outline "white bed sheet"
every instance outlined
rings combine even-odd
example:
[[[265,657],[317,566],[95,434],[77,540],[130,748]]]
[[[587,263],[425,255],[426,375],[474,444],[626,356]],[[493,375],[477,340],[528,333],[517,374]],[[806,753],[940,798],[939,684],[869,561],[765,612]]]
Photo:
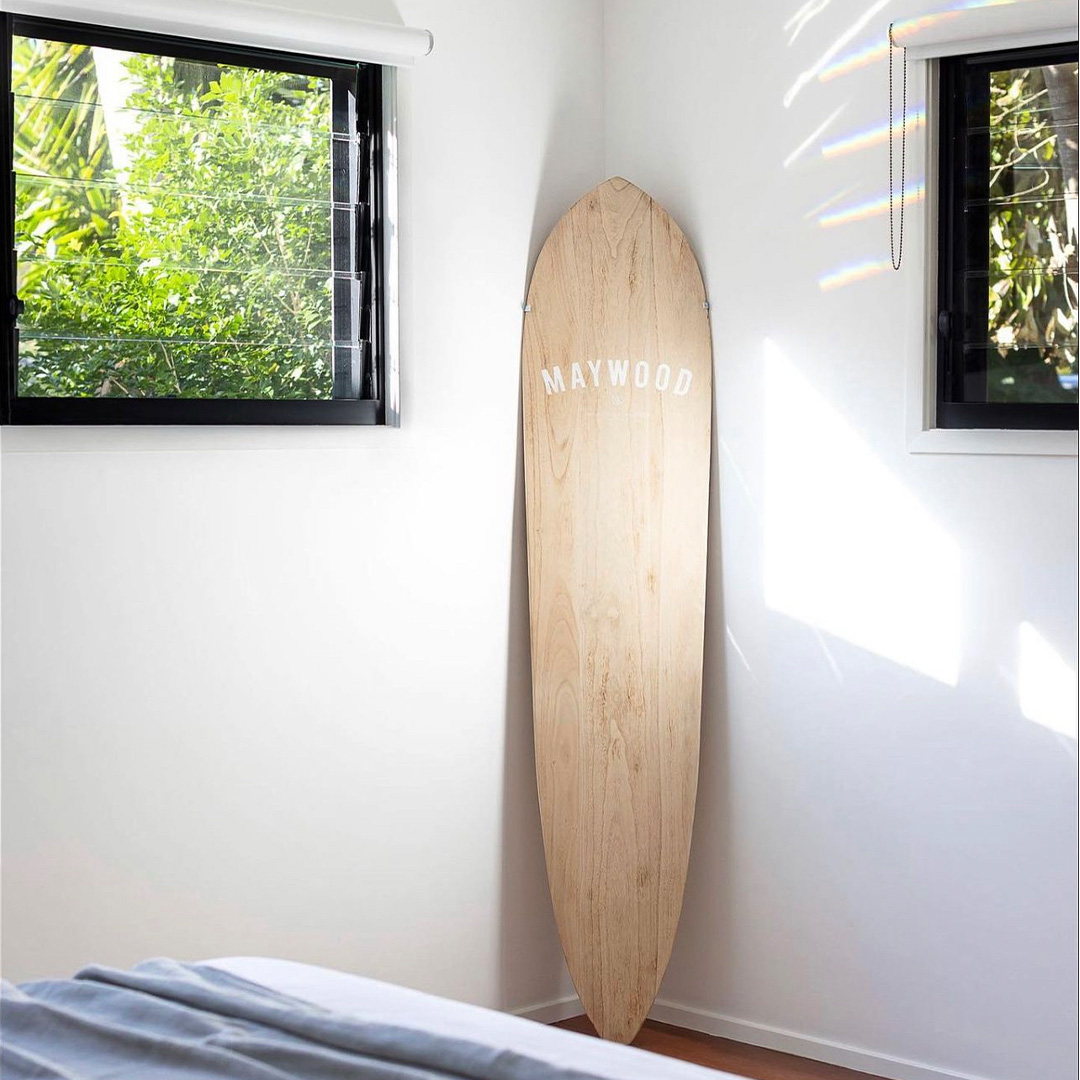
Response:
[[[208,960],[208,964],[274,990],[336,1011],[380,1022],[415,1027],[500,1048],[512,1048],[558,1066],[577,1068],[611,1080],[737,1080],[731,1075],[506,1014],[347,973],[291,961],[256,957],[233,957]]]

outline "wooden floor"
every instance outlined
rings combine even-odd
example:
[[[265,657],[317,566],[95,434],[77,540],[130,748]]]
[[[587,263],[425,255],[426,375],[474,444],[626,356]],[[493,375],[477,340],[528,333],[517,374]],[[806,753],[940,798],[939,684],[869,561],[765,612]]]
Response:
[[[752,1046],[670,1025],[648,1020],[632,1045],[659,1054],[719,1070],[751,1080],[882,1080],[869,1074]],[[560,1022],[556,1026],[592,1035],[597,1033],[585,1016],[579,1016]]]

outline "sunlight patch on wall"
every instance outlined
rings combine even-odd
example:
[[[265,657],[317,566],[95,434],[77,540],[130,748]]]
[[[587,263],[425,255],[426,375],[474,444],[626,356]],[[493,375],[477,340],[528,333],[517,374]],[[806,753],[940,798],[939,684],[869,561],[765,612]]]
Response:
[[[754,678],[753,670],[744,652],[733,634],[729,625],[725,625],[725,635],[733,650],[740,661],[752,678]]]
[[[766,606],[943,683],[955,686],[959,672],[961,632],[960,550],[956,543],[882,464],[847,423],[770,340],[765,343],[765,425],[764,590]]]
[[[835,121],[847,106],[841,105],[820,125],[795,148],[783,161],[783,167],[788,168],[806,152],[816,141]]]
[[[834,57],[843,49],[887,6],[889,0],[876,0],[844,33],[840,35],[812,66],[801,73],[785,95],[783,101],[785,107],[790,107],[799,92],[833,61]]]
[[[1078,703],[1076,673],[1054,647],[1027,621],[1020,623],[1018,634],[1017,687],[1020,708],[1025,718],[1063,736],[1075,741],[1078,734]]]
[[[784,32],[791,32],[787,44],[791,45],[810,21],[827,7],[831,0],[807,0],[783,26]]]

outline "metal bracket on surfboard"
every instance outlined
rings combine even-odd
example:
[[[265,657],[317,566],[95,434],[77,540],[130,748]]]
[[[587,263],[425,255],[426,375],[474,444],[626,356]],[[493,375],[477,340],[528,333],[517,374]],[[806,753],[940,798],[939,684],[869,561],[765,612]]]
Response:
[[[686,880],[698,774],[712,405],[709,307],[697,261],[681,229],[653,199],[626,180],[615,178],[586,193],[555,226],[537,259],[523,312],[522,387],[534,723],[538,794],[549,884],[563,952],[583,1005],[601,1036],[631,1042],[649,1011],[671,954]]]

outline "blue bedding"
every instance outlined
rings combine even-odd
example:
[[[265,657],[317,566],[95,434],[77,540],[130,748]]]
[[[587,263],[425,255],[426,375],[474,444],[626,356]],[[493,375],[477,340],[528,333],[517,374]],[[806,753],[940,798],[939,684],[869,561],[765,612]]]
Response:
[[[0,996],[0,1073],[4,1080],[502,1080],[589,1080],[588,1074],[561,1068],[520,1053],[398,1025],[389,1025],[328,1011],[209,966],[156,958],[127,971],[91,966],[71,979],[2,985]]]

